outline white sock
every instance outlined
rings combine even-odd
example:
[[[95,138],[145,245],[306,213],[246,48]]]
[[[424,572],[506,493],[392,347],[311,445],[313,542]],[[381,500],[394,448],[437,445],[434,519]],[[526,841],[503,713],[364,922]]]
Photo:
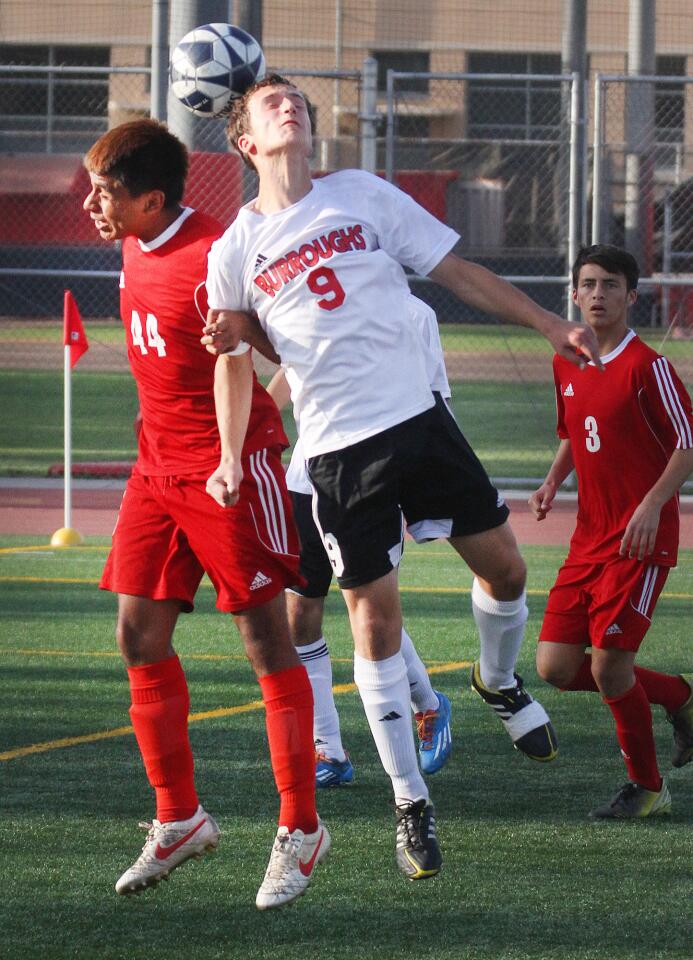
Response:
[[[528,614],[525,590],[517,599],[510,601],[500,601],[493,598],[484,591],[476,577],[472,589],[472,607],[480,638],[480,671],[482,683],[487,687],[495,690],[514,687],[516,683],[514,676],[515,665],[524,636],[524,629]]]
[[[354,677],[382,764],[392,781],[396,803],[412,801],[429,798],[428,790],[419,769],[409,709],[409,689],[404,658],[398,653],[382,661],[370,661],[354,653]]]
[[[410,692],[411,705],[414,712],[424,712],[438,709],[439,701],[433,688],[428,674],[425,667],[418,654],[410,637],[403,627],[402,631],[400,651],[405,661]]]
[[[332,672],[330,656],[325,640],[322,636],[318,641],[296,648],[299,658],[307,671],[314,697],[314,716],[313,733],[316,749],[331,758],[342,761],[346,758],[341,739],[339,718],[334,699],[332,688]]]

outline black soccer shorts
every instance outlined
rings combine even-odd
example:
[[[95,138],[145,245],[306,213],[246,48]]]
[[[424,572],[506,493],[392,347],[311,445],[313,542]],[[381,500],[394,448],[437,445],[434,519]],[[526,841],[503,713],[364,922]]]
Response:
[[[292,499],[294,518],[300,539],[300,572],[306,582],[305,587],[293,586],[290,591],[307,598],[323,598],[327,596],[334,572],[313,517],[312,504],[312,495],[293,491],[289,491]]]
[[[435,405],[425,412],[349,447],[308,459],[308,471],[314,490],[313,513],[340,587],[350,589],[383,577],[400,563],[402,537],[402,514],[416,539],[417,524],[434,520],[438,536],[454,537],[480,533],[503,524],[510,513],[441,397],[435,394]]]

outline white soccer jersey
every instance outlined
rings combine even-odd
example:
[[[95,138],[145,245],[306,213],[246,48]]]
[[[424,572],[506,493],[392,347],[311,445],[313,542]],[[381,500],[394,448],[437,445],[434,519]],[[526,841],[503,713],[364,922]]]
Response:
[[[427,410],[433,403],[421,342],[414,325],[406,321],[409,289],[403,265],[425,276],[432,271],[457,242],[459,236],[394,186],[364,171],[342,171],[312,182],[312,190],[296,204],[270,215],[257,214],[252,202],[241,209],[237,218],[210,252],[207,285],[210,307],[255,311],[284,366],[306,458],[351,445]]]
[[[439,392],[445,400],[449,400],[451,393],[445,367],[444,355],[440,337],[437,318],[434,310],[424,302],[410,294],[407,304],[407,310],[410,320],[420,337],[424,348],[425,363],[431,391]],[[286,477],[287,486],[290,491],[299,493],[310,494],[312,489],[308,475],[303,447],[299,436],[294,446]]]

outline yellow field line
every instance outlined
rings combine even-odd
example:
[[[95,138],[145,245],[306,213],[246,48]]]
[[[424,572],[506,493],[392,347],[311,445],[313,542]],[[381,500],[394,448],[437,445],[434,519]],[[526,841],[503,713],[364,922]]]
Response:
[[[0,761],[7,761],[21,757],[118,737],[134,733],[132,726],[124,726],[109,730],[34,744],[0,753]],[[235,706],[190,714],[187,720],[191,723],[220,718],[261,710],[264,706],[260,699]],[[470,661],[458,661],[428,667],[429,674],[439,674],[467,668],[472,665]],[[333,691],[336,695],[356,691],[356,684],[350,683],[333,686]]]
[[[48,543],[41,545],[30,545],[0,548],[0,555],[5,554],[13,554],[34,552],[62,554],[69,550],[73,553],[98,551],[107,552],[110,548],[107,544],[103,545],[82,545],[78,547],[58,547]]]

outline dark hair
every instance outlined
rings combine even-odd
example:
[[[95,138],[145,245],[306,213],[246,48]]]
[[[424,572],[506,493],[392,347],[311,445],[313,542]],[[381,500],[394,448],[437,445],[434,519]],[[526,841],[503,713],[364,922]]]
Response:
[[[92,146],[85,156],[84,165],[89,172],[113,178],[125,187],[132,196],[136,197],[150,190],[161,190],[164,194],[166,207],[173,207],[182,201],[188,167],[188,152],[184,144],[159,121],[144,118],[122,124],[108,131]]]
[[[585,264],[595,264],[612,274],[619,274],[625,277],[628,291],[637,289],[640,271],[636,260],[629,252],[622,248],[607,244],[596,244],[581,248],[572,267],[572,281],[573,289],[577,289],[580,270]]]
[[[229,145],[238,152],[246,166],[254,170],[255,166],[251,158],[239,149],[238,142],[241,136],[249,131],[250,123],[248,104],[251,97],[257,90],[271,86],[285,86],[297,89],[291,81],[276,73],[271,73],[250,86],[243,95],[232,100],[228,115],[226,134]],[[311,134],[315,131],[315,108],[303,92],[299,90],[305,102],[311,126]]]

